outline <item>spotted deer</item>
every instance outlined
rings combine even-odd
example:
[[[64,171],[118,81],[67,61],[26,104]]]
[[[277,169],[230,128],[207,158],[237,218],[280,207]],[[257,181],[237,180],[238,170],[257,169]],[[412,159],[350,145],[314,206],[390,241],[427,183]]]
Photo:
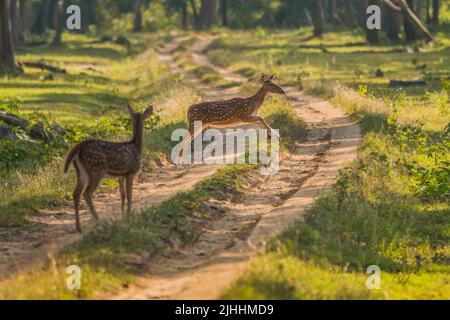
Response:
[[[143,132],[146,119],[153,114],[153,106],[147,107],[143,113],[134,112],[132,108],[128,105],[128,111],[131,117],[131,121],[133,130],[133,135],[131,140],[126,142],[114,142],[98,140],[88,140],[75,145],[71,149],[67,154],[64,166],[64,173],[67,174],[72,163],[77,173],[77,184],[73,194],[76,223],[76,229],[81,233],[81,227],[79,215],[79,207],[80,197],[83,196],[95,220],[99,220],[93,202],[93,193],[97,188],[101,179],[106,175],[118,177],[120,190],[122,215],[125,216],[125,197],[127,201],[127,215],[131,215],[132,193],[133,178],[140,168],[143,145]]]
[[[180,145],[180,149],[178,156],[177,163],[180,163],[183,153],[183,149],[201,133],[209,127],[222,128],[233,127],[245,124],[259,124],[268,129],[270,134],[272,129],[263,118],[257,115],[259,109],[269,94],[272,93],[285,95],[284,91],[279,85],[274,82],[275,76],[273,75],[268,77],[261,75],[262,86],[255,95],[245,98],[234,98],[229,100],[219,101],[205,102],[193,105],[188,110],[188,133],[184,138]],[[201,121],[202,126],[194,133],[194,122]]]

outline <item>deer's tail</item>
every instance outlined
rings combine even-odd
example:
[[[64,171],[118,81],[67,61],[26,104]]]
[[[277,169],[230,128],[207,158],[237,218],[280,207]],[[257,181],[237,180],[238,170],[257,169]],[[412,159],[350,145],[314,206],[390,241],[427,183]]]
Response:
[[[77,155],[80,148],[80,144],[75,144],[77,145],[73,146],[67,154],[65,159],[64,168],[64,173],[66,176],[74,159]]]

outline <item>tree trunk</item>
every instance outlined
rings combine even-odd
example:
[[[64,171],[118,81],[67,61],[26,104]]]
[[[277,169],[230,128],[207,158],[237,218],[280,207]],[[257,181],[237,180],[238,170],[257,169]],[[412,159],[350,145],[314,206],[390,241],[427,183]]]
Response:
[[[197,9],[195,2],[195,0],[189,0],[192,10],[194,19],[195,27],[198,28],[200,27],[200,21]]]
[[[404,23],[405,27],[408,26],[408,30],[405,29],[406,38],[410,40],[422,40],[433,41],[433,37],[429,31],[411,9],[411,8],[405,0],[395,0],[395,2],[391,0],[384,0],[385,5],[391,9],[397,12],[402,13],[404,21],[409,21]],[[414,1],[410,0],[408,1],[411,3]]]
[[[426,23],[429,25],[431,23],[431,19],[430,8],[431,3],[430,1],[432,0],[427,0],[426,5]]]
[[[412,21],[405,16],[404,19],[404,28],[406,40],[415,40],[416,38],[415,29],[414,31],[414,26],[412,25]],[[414,0],[407,0],[407,4],[412,12],[415,14],[414,9]],[[404,14],[405,15],[406,15],[405,11]]]
[[[386,16],[384,23],[385,28],[387,37],[390,41],[398,41],[399,39],[400,26],[399,21],[399,17],[398,13],[385,6],[385,18]]]
[[[221,0],[221,4],[220,9],[221,7],[222,26],[227,27],[228,27],[228,0]]]
[[[0,69],[12,71],[18,71],[15,61],[14,49],[11,30],[11,0],[2,0],[0,3]]]
[[[336,0],[330,0],[329,7],[329,18],[330,23],[335,24],[336,24],[337,20],[336,7]]]
[[[184,1],[181,7],[181,22],[182,28],[186,30],[188,27],[188,20],[187,3],[185,2]]]
[[[439,22],[440,3],[440,0],[433,0],[433,5],[432,22],[434,24],[438,24]]]
[[[43,34],[47,31],[47,27],[49,23],[50,4],[50,0],[42,0],[41,3],[38,14],[37,19],[31,30],[32,34],[39,34],[39,35]]]
[[[19,45],[21,38],[20,40],[21,28],[20,5],[19,0],[11,0],[11,22],[12,36],[13,42],[15,46]]]
[[[141,32],[142,30],[142,14],[141,10],[142,4],[142,0],[137,0],[135,1],[134,10],[135,16],[133,26],[133,32]]]
[[[416,15],[412,9],[410,9],[414,7],[414,0],[408,0],[408,3],[404,0],[396,0],[396,2],[400,7],[404,17],[405,34],[407,40],[419,40],[424,39],[430,41],[434,40],[431,34],[425,26],[423,25],[421,21]]]
[[[55,29],[55,35],[52,42],[53,45],[57,46],[61,45],[63,28],[62,9],[61,1],[59,0],[52,0],[53,10],[53,21]]]
[[[355,16],[355,12],[353,7],[352,0],[346,0],[344,5],[345,13],[345,23],[347,27],[352,28],[353,28],[357,25]]]
[[[25,8],[26,0],[19,0],[19,21],[20,19],[19,28],[19,41],[22,43],[24,41],[24,37],[23,33],[24,29],[23,24],[25,20]]]
[[[324,30],[324,12],[323,7],[322,0],[315,0],[315,6],[313,22],[314,26],[314,36],[319,37],[323,36]]]
[[[366,27],[366,39],[369,44],[375,44],[379,43],[379,30],[377,29],[370,29]],[[366,14],[365,16],[367,17],[367,10],[368,6],[373,5],[378,5],[378,2],[375,0],[368,0],[370,1],[365,1],[366,6],[365,10]]]
[[[202,27],[208,29],[212,27],[215,21],[216,9],[216,0],[203,0],[201,1],[202,7],[201,6],[202,20]]]

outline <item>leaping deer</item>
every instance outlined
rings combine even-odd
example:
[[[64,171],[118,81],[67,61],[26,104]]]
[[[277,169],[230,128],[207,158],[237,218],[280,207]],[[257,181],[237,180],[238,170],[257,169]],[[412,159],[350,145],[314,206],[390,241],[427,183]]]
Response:
[[[263,118],[257,115],[259,109],[269,94],[272,93],[285,95],[284,91],[279,85],[274,82],[275,76],[273,75],[266,77],[262,74],[261,79],[263,85],[255,95],[245,98],[234,98],[229,100],[219,101],[205,102],[193,105],[188,110],[188,128],[189,132],[184,138],[180,145],[180,149],[177,161],[178,164],[183,156],[183,151],[187,144],[194,140],[196,136],[209,127],[221,128],[234,127],[244,124],[255,123],[261,124],[271,132],[271,128]],[[201,120],[202,126],[194,133],[194,123]]]
[[[133,135],[131,140],[126,142],[112,142],[100,140],[88,140],[75,145],[67,154],[64,166],[64,173],[67,174],[72,163],[77,173],[77,184],[73,194],[76,223],[76,229],[81,233],[81,227],[79,215],[79,202],[82,195],[87,203],[90,211],[96,221],[98,217],[92,199],[94,192],[97,188],[101,179],[106,175],[114,176],[119,178],[121,201],[122,215],[125,215],[125,196],[127,200],[127,211],[128,217],[131,213],[133,178],[140,168],[143,145],[143,132],[146,119],[153,114],[153,106],[147,107],[143,113],[134,112],[132,108],[128,105],[128,110],[132,121]]]

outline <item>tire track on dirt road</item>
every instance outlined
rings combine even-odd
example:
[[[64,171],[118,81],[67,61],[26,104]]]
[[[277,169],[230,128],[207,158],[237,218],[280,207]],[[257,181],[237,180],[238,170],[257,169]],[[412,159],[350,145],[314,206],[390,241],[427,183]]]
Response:
[[[306,125],[306,140],[297,142],[295,151],[286,158],[282,159],[279,172],[271,176],[261,176],[256,171],[248,174],[245,178],[246,184],[241,192],[223,201],[209,201],[208,205],[215,210],[220,212],[220,217],[208,223],[200,236],[193,245],[165,256],[155,258],[147,267],[145,272],[138,280],[136,284],[114,295],[103,295],[99,298],[129,299],[219,299],[224,291],[248,269],[252,257],[265,242],[291,225],[295,220],[302,219],[304,213],[314,202],[316,198],[328,190],[337,177],[340,169],[346,164],[357,158],[357,147],[360,140],[360,128],[349,117],[326,101],[304,95],[294,87],[284,87],[296,114]],[[206,36],[198,39],[190,49],[193,59],[197,64],[210,67],[228,81],[245,83],[248,79],[211,63],[204,52],[215,38]],[[211,93],[225,99],[221,94],[224,90],[205,86]],[[175,59],[167,52],[166,61],[176,67]]]

